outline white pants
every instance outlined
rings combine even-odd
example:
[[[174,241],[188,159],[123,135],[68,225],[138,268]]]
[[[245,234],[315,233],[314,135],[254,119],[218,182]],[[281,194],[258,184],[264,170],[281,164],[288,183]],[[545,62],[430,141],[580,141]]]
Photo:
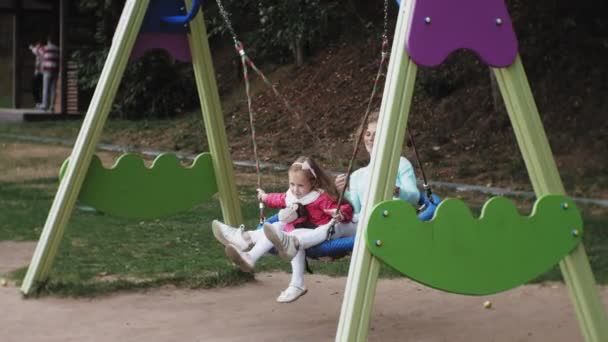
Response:
[[[315,246],[324,242],[328,236],[329,224],[313,229],[297,229],[290,233],[298,238],[301,247],[291,261],[292,271],[290,286],[295,286],[300,288],[304,288],[304,276],[306,260],[306,256],[305,249]],[[335,231],[331,238],[334,239],[355,235],[357,227],[357,222],[349,222],[347,223],[337,223],[335,226]]]
[[[300,248],[291,262],[292,268],[292,274],[290,286],[295,286],[300,288],[304,287],[303,277],[304,277],[306,259],[305,249],[315,246],[327,240],[330,225],[326,224],[313,229],[297,229],[287,234],[297,237],[301,247]],[[265,235],[263,229],[247,231],[251,240],[254,244],[253,248],[247,253],[254,264],[259,258],[268,252],[273,248],[273,244]],[[357,222],[349,222],[347,223],[337,223],[334,228],[334,234],[330,237],[333,239],[355,235],[357,227]],[[272,225],[284,225],[278,222]]]

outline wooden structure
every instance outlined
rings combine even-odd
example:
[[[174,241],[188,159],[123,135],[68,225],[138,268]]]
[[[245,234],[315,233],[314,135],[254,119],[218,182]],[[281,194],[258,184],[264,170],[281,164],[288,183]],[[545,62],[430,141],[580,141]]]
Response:
[[[78,101],[77,72],[73,63],[68,63],[67,24],[66,26],[69,0],[44,1],[40,0],[0,0],[0,14],[4,20],[12,20],[12,62],[11,99],[12,109],[0,109],[1,117],[10,117],[17,112],[24,115],[12,117],[13,121],[27,120],[26,117],[36,117],[41,118],[40,111],[31,110],[25,107],[34,107],[25,104],[29,101],[24,101],[30,87],[24,80],[29,80],[30,71],[33,72],[32,67],[27,61],[34,60],[27,46],[32,43],[34,38],[41,39],[45,37],[41,35],[57,31],[59,40],[58,44],[61,50],[60,63],[60,73],[58,78],[55,105],[51,113],[60,114],[79,114]],[[27,24],[32,17],[49,19],[47,25],[39,36],[31,37],[27,35],[26,27],[31,27],[32,23]],[[45,25],[45,20],[41,20],[41,25]]]

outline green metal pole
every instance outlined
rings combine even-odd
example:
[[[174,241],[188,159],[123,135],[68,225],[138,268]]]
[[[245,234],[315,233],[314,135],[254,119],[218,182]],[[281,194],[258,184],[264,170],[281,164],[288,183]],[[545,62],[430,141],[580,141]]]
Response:
[[[380,116],[370,166],[370,184],[361,215],[359,230],[356,238],[336,337],[336,341],[366,341],[368,333],[380,265],[379,261],[371,255],[365,244],[369,216],[375,204],[392,197],[398,165],[406,130],[407,123],[414,87],[417,68],[406,53],[405,45],[407,26],[406,9],[402,6],[399,12],[395,37],[392,49],[392,56],[388,67],[386,84],[380,111]]]
[[[190,24],[191,33],[189,39],[194,70],[201,106],[204,123],[207,135],[219,192],[221,208],[225,223],[236,225],[243,223],[241,208],[234,180],[234,172],[227,139],[221,106],[207,35],[202,9]],[[190,0],[187,5],[191,6]]]
[[[514,63],[507,68],[501,68],[493,69],[506,105],[509,116],[535,192],[538,197],[548,194],[555,194],[564,195],[565,191],[556,165],[520,58],[518,57]],[[586,341],[595,342],[608,341],[608,322],[589,263],[584,247],[581,243],[574,251],[560,262],[560,267],[572,298],[582,334]]]
[[[47,279],[49,273],[64,232],[65,226],[69,220],[107,117],[113,101],[149,3],[149,0],[127,0],[121,16],[118,23],[111,47],[81,129],[75,143],[65,175],[60,184],[29,267],[20,289],[25,295],[30,294],[36,283]]]

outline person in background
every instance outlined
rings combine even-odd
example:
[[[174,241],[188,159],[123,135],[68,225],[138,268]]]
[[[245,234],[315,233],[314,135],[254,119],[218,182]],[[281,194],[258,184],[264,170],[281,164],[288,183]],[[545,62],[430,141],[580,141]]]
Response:
[[[31,86],[32,90],[32,95],[34,99],[34,104],[41,104],[42,100],[43,79],[42,70],[42,50],[43,46],[41,42],[37,41],[34,45],[29,45],[29,49],[31,50],[35,57],[35,61],[34,74],[32,78]]]
[[[42,91],[42,102],[36,105],[36,108],[48,111],[52,109],[54,105],[56,85],[59,68],[60,49],[55,43],[55,38],[50,34],[45,45],[32,50],[36,56],[40,56],[41,60],[41,68],[43,82]]]

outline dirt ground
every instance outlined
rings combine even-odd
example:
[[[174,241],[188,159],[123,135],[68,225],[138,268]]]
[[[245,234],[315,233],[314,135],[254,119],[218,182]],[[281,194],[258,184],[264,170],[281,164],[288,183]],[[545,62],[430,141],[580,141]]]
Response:
[[[256,281],[239,287],[204,290],[175,289],[170,287],[144,291],[122,293],[91,299],[46,298],[24,300],[13,283],[0,288],[0,341],[62,341],[321,341],[332,341],[337,326],[346,278],[337,278],[315,275],[306,277],[309,293],[296,302],[289,304],[277,304],[274,299],[287,283],[290,275],[283,273],[264,273],[256,275]],[[369,337],[370,341],[572,341],[582,340],[566,288],[561,284],[528,285],[498,295],[483,297],[470,297],[448,294],[430,289],[405,279],[379,281]],[[3,241],[0,245],[0,275],[29,263],[35,244],[31,242],[17,242]],[[608,306],[608,287],[602,287],[601,292],[605,306]],[[493,305],[491,309],[484,308],[483,303],[489,299]]]

